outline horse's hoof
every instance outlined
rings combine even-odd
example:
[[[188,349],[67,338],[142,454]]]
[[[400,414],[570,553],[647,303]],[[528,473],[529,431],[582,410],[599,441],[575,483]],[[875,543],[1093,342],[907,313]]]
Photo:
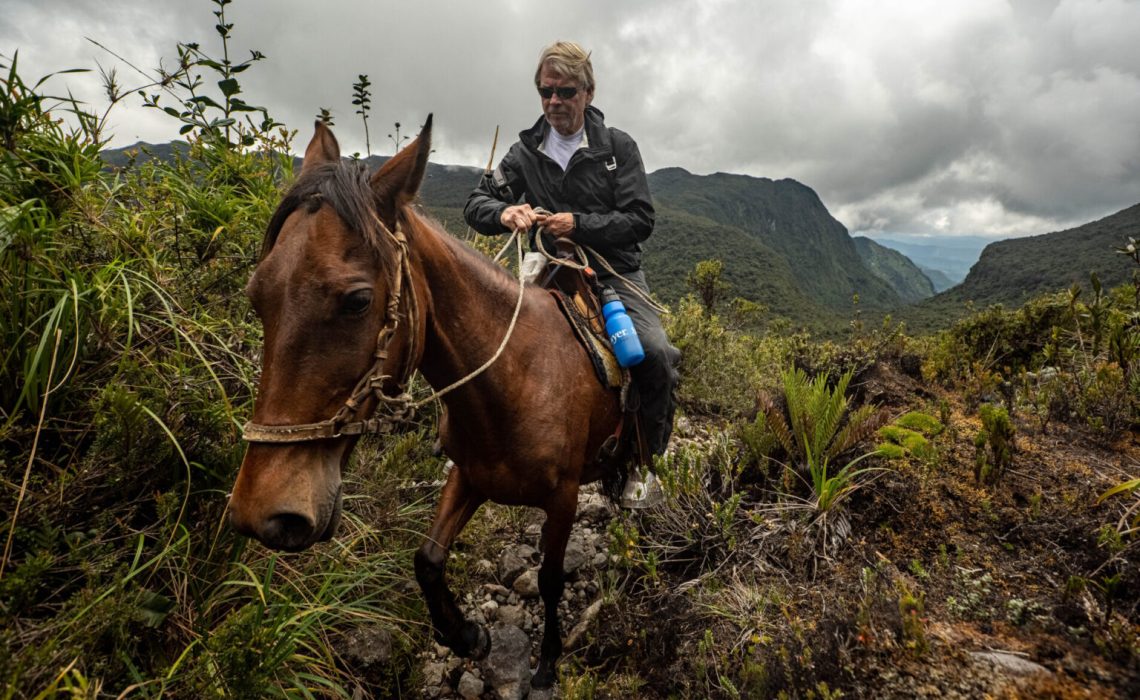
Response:
[[[459,656],[478,661],[485,659],[489,655],[491,648],[491,638],[485,626],[469,622],[465,626],[463,634],[463,644],[465,653],[456,652]]]
[[[538,690],[544,690],[552,688],[554,684],[555,678],[554,665],[540,659],[538,666],[534,672],[530,682],[532,688]]]
[[[485,626],[477,625],[478,637],[472,657],[475,660],[483,660],[489,655],[491,648],[491,638]]]

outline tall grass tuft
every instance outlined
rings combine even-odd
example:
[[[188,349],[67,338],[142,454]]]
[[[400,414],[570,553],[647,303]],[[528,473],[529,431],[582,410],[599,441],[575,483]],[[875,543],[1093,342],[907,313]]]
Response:
[[[240,426],[250,411],[261,337],[241,290],[257,258],[262,232],[292,170],[287,134],[269,119],[237,121],[244,110],[236,75],[223,76],[225,103],[177,114],[189,141],[168,160],[139,158],[117,170],[101,160],[100,119],[76,102],[44,94],[45,81],[24,82],[15,59],[0,58],[0,289],[0,540],[6,544],[0,567],[0,685],[2,698],[114,695],[153,697],[350,697],[359,690],[380,697],[405,694],[414,676],[412,649],[426,640],[418,598],[407,591],[412,553],[429,517],[424,499],[395,499],[395,484],[367,485],[348,479],[349,499],[368,519],[346,513],[339,538],[307,555],[277,557],[234,537],[224,525],[225,497],[241,459]],[[428,453],[403,444],[428,442],[421,432],[402,441],[373,447],[368,454],[394,457],[408,473],[426,473],[437,465]],[[179,70],[194,72],[226,65],[197,47],[183,51]],[[388,649],[384,664],[371,663],[353,651],[362,645]],[[62,110],[75,115],[71,128],[57,118]]]

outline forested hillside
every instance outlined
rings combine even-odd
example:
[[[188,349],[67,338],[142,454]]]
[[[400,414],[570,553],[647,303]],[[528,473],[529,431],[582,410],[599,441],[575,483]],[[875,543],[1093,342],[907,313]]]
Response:
[[[988,245],[962,284],[943,295],[950,302],[973,301],[976,306],[997,303],[1014,306],[1042,293],[1053,292],[1078,284],[1088,288],[1091,273],[1096,273],[1105,287],[1112,287],[1130,281],[1132,267],[1125,258],[1115,252],[1131,237],[1140,238],[1140,203],[1107,217],[1069,230],[1001,241]]]
[[[706,176],[693,175],[680,168],[666,168],[650,174],[650,183],[655,198],[664,208],[677,210],[743,231],[784,258],[794,275],[793,282],[799,292],[820,305],[835,311],[848,312],[855,294],[867,308],[888,309],[899,305],[898,294],[863,265],[845,228],[831,216],[814,191],[799,182],[720,173]],[[713,238],[704,240],[698,238],[711,256],[730,262],[740,254],[732,245]],[[767,303],[764,298],[754,300]]]

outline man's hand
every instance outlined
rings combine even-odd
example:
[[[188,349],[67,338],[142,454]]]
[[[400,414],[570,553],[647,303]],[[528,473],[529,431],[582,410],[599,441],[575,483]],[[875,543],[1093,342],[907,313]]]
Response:
[[[552,214],[540,214],[536,215],[536,220],[539,225],[543,227],[545,232],[557,238],[569,238],[572,234],[574,230],[574,218],[572,213],[566,212]]]
[[[500,219],[502,225],[509,231],[527,231],[537,221],[537,216],[529,204],[524,203],[522,204],[510,206],[503,210]]]

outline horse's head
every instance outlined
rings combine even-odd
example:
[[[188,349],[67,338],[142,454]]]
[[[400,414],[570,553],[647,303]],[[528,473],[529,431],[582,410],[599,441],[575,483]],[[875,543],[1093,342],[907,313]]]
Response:
[[[264,326],[263,368],[251,425],[246,427],[247,450],[229,501],[230,524],[271,548],[296,551],[332,537],[339,521],[342,469],[356,440],[349,428],[366,419],[376,403],[368,378],[400,377],[410,371],[405,346],[409,329],[399,297],[404,276],[404,246],[393,233],[422,181],[430,148],[431,116],[418,138],[369,178],[360,164],[341,160],[339,146],[331,131],[320,122],[306,151],[300,176],[281,203],[269,225],[258,264],[245,290]],[[390,352],[378,354],[378,343]]]

